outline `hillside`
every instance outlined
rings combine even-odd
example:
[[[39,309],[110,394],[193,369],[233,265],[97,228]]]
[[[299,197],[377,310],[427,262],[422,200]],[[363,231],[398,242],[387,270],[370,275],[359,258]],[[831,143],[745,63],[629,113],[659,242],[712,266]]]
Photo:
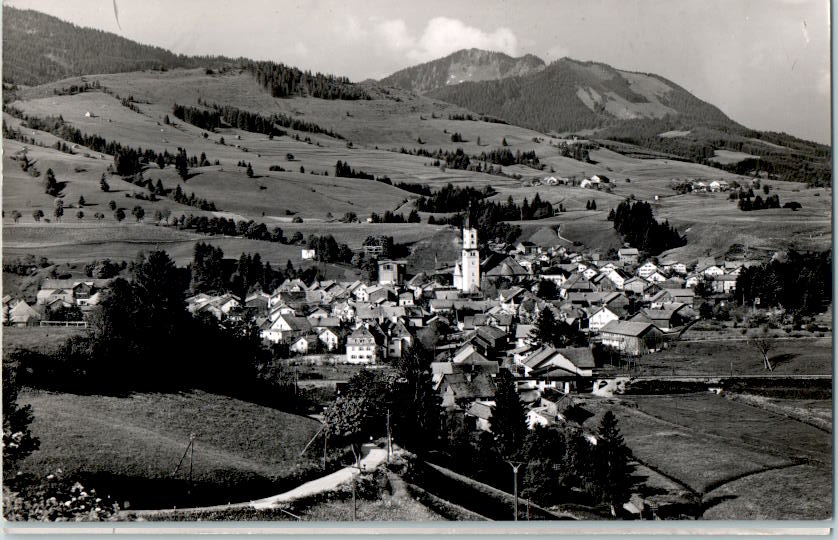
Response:
[[[625,142],[742,174],[767,174],[778,179],[803,182],[813,185],[831,185],[831,152],[828,147],[780,133],[765,133],[748,129],[732,120],[716,107],[699,99],[675,83],[657,75],[623,71],[604,64],[562,58],[538,72],[503,79],[449,85],[428,92],[429,96],[479,112],[499,117],[518,125],[545,132],[566,133],[583,133],[588,136]],[[731,160],[722,152],[715,161],[716,150],[739,152],[738,159]]]
[[[163,48],[143,45],[111,33],[77,26],[40,12],[3,6],[2,40],[3,52],[3,81],[9,83],[35,85],[79,75],[122,72],[153,68],[196,67],[200,66],[213,67],[233,60],[224,58],[192,57],[177,55]]]
[[[514,58],[502,53],[471,48],[458,51],[442,58],[401,70],[381,80],[380,83],[387,86],[394,86],[420,93],[424,93],[435,89],[468,81],[472,82],[501,79],[509,77],[528,75],[544,69],[545,63],[538,57],[528,54],[521,57]]]
[[[668,116],[699,121],[704,124],[738,128],[736,124],[715,107],[696,98],[679,86],[659,76],[622,71],[604,64],[562,58],[537,72],[499,80],[472,82],[446,86],[429,92],[431,96],[479,112],[491,114],[542,131],[570,132],[607,127],[620,121],[642,119],[661,119]]]

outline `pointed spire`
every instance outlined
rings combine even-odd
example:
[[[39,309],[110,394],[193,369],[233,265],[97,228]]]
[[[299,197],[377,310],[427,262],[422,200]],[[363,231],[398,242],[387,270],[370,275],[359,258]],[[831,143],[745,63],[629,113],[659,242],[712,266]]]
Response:
[[[471,204],[471,199],[470,201],[469,199],[468,206],[465,222],[464,227],[466,230],[471,228],[470,225]]]

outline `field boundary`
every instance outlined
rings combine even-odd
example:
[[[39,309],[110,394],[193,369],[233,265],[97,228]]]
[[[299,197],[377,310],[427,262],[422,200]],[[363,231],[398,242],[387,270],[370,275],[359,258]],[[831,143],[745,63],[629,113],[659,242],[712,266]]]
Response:
[[[832,423],[827,427],[814,420],[821,420],[817,418],[805,417],[800,414],[796,414],[778,405],[760,400],[749,394],[731,393],[722,395],[730,400],[773,413],[782,415],[788,418],[810,426],[826,433],[832,434]]]

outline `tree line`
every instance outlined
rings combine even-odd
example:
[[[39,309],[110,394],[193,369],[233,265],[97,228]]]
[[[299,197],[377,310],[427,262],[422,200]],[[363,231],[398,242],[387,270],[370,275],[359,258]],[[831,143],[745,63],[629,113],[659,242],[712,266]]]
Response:
[[[791,249],[784,260],[774,259],[762,265],[743,268],[736,280],[735,301],[752,306],[758,297],[760,308],[781,307],[789,311],[809,315],[822,312],[832,301],[832,262],[831,251],[803,253]]]
[[[309,71],[303,71],[297,68],[268,61],[246,61],[241,64],[242,68],[255,77],[261,86],[270,92],[273,97],[309,96],[322,99],[337,100],[366,100],[371,99],[370,95],[361,87],[350,82],[348,78],[319,73],[313,74]]]
[[[668,220],[661,223],[654,218],[652,207],[649,203],[642,201],[634,201],[627,199],[619,204],[616,210],[612,209],[607,218],[614,222],[614,228],[628,244],[651,255],[657,255],[666,250],[686,245],[686,238],[681,236],[675,228],[669,224]]]

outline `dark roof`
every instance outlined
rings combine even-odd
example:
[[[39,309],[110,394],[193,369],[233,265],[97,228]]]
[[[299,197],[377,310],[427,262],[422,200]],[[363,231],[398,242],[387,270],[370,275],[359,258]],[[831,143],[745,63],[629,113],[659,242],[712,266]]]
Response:
[[[610,333],[629,336],[640,336],[652,329],[656,328],[654,324],[648,322],[632,321],[626,321],[618,320],[616,321],[611,321],[601,329],[601,333]]]

